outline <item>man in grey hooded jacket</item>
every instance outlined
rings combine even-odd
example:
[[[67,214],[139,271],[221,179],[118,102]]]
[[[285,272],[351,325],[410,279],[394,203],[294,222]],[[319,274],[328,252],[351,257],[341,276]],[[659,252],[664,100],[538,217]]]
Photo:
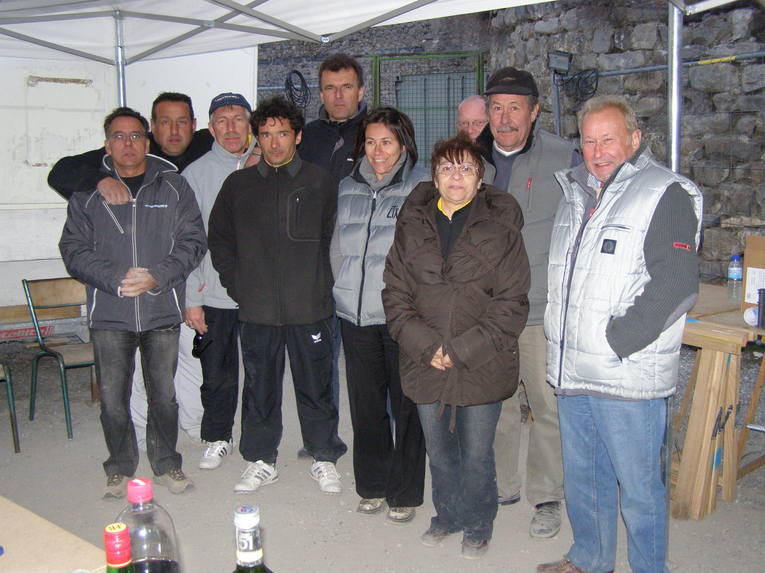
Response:
[[[173,381],[175,370],[186,277],[206,253],[206,242],[200,213],[192,192],[171,163],[148,154],[148,121],[133,110],[122,106],[107,116],[104,123],[107,156],[103,160],[104,171],[124,185],[131,198],[127,204],[109,205],[97,191],[76,194],[70,201],[67,220],[58,245],[69,274],[87,284],[89,325],[94,349],[101,404],[101,421],[109,457],[104,463],[107,480],[105,497],[124,497],[128,478],[134,475],[138,465],[137,440],[129,408],[135,352],[140,348],[148,398],[147,452],[156,481],[166,484],[172,493],[182,493],[192,484],[181,470],[182,459],[176,448],[178,429],[178,410]]]

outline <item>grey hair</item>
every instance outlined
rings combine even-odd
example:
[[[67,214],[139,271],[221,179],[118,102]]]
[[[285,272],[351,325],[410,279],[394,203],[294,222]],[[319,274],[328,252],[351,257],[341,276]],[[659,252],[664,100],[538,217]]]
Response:
[[[594,97],[586,101],[577,114],[579,132],[581,133],[583,122],[588,115],[610,108],[618,110],[623,116],[626,126],[627,131],[630,135],[639,129],[637,117],[634,109],[624,97],[615,95],[604,95]]]

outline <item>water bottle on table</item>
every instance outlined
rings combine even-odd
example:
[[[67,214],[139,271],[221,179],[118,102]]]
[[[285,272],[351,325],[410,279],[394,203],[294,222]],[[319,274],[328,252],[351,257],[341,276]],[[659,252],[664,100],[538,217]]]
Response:
[[[741,300],[743,271],[743,265],[741,255],[737,254],[732,255],[728,266],[727,275],[727,281],[728,295],[729,299],[739,301]]]

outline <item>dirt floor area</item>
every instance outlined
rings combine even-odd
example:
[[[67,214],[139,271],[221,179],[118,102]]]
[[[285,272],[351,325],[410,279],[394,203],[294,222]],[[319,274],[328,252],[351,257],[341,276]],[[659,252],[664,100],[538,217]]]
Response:
[[[571,530],[566,520],[560,533],[551,540],[532,540],[527,534],[533,508],[524,502],[500,508],[488,556],[479,561],[468,561],[459,556],[460,536],[452,536],[440,548],[426,548],[418,541],[433,512],[428,486],[426,501],[413,522],[401,526],[387,522],[383,515],[365,516],[355,512],[358,498],[354,490],[351,453],[344,456],[338,463],[345,491],[335,496],[322,494],[308,474],[309,460],[298,460],[295,454],[301,446],[290,379],[285,380],[284,432],[278,464],[280,480],[252,495],[234,495],[233,487],[246,464],[237,453],[226,459],[217,471],[202,471],[197,468],[200,446],[182,433],[178,446],[184,456],[184,469],[195,482],[195,489],[178,497],[157,486],[157,498],[174,516],[185,572],[226,572],[235,568],[232,511],[241,502],[261,506],[266,561],[276,573],[413,573],[478,571],[503,573],[533,572],[537,563],[558,559],[571,545]],[[91,402],[87,370],[72,371],[70,386],[75,438],[67,441],[57,375],[50,360],[41,373],[37,416],[34,421],[28,421],[30,366],[33,350],[18,343],[0,343],[0,358],[10,362],[14,374],[22,453],[13,453],[5,392],[0,393],[0,494],[97,545],[101,545],[103,526],[113,520],[123,505],[101,500],[102,490],[106,481],[100,464],[107,456],[100,428],[98,406]],[[716,511],[701,521],[670,521],[670,571],[695,573],[725,571],[731,573],[765,571],[765,467],[740,480],[735,504],[719,500]],[[344,391],[341,398],[341,436],[351,446],[352,434]],[[624,528],[620,526],[617,571],[628,571]],[[765,450],[765,434],[752,434],[747,455],[755,455]],[[746,359],[745,372],[753,372],[760,360],[754,355]],[[693,353],[684,352],[684,375],[687,376]],[[148,464],[142,458],[139,475],[150,476]],[[751,382],[742,383],[742,397],[751,392]],[[29,573],[4,570],[0,556],[0,571],[4,573]],[[762,404],[757,422],[763,423]]]

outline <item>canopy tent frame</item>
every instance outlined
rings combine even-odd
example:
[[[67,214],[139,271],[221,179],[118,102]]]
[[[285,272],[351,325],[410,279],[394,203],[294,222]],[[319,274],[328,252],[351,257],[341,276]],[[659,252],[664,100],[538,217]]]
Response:
[[[119,104],[126,105],[125,69],[127,65],[144,60],[210,30],[219,29],[265,36],[276,40],[293,39],[317,43],[328,43],[372,26],[378,25],[439,0],[417,0],[330,34],[317,34],[256,9],[269,0],[255,0],[245,4],[230,0],[203,0],[210,4],[231,10],[217,18],[209,20],[117,9],[35,15],[33,11],[43,9],[71,9],[97,3],[97,0],[11,0],[0,4],[0,34],[68,54],[115,66]],[[700,0],[694,3],[681,0],[668,0],[668,52],[667,75],[669,165],[676,172],[680,166],[680,122],[682,106],[681,72],[682,68],[681,49],[684,16],[689,16],[730,4],[738,0]],[[60,21],[105,17],[110,16],[114,19],[115,31],[114,60],[109,58],[11,30],[3,26],[28,23]],[[157,44],[132,57],[125,55],[123,23],[126,18],[132,18],[190,25],[193,29]],[[232,19],[241,16],[269,24],[274,28],[227,23]],[[508,7],[550,1],[546,0],[519,1],[515,2],[508,1]],[[4,16],[14,12],[22,15]]]

